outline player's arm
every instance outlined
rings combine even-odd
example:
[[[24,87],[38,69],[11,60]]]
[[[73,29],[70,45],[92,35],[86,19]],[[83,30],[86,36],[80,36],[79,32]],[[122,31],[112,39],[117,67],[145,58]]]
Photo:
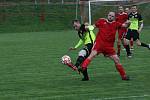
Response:
[[[138,14],[138,19],[139,25],[138,32],[140,33],[143,28],[144,24],[143,23],[143,19],[141,15],[142,14]]]
[[[123,27],[128,28],[130,25],[130,21],[128,19],[126,22],[121,25],[121,27]]]
[[[139,27],[138,32],[140,33],[143,28],[144,24],[143,23],[143,19],[141,15],[142,14],[138,14]]]
[[[94,30],[94,26],[92,25],[88,25],[90,26],[85,26],[85,29],[88,31],[93,31]]]
[[[141,21],[139,22],[140,26],[138,30],[139,34],[143,28],[144,24],[143,25],[143,21]]]
[[[83,43],[83,40],[81,38],[79,41],[75,46],[76,47],[70,47],[69,50],[75,50],[80,47]]]
[[[95,24],[91,25],[95,28],[96,28],[96,25]]]
[[[90,23],[85,22],[87,23],[84,23],[85,27],[85,30],[88,31],[93,31],[95,27],[94,26],[89,24]]]

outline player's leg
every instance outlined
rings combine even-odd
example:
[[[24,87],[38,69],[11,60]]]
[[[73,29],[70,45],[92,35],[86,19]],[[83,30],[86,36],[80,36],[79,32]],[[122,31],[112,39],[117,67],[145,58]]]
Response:
[[[125,39],[126,41],[125,36],[122,40],[121,38],[121,42],[125,50],[126,47],[125,41]]]
[[[89,43],[89,44],[86,45],[84,49],[79,52],[79,55],[75,65],[78,69],[79,72],[82,72],[83,76],[84,76],[82,80],[85,81],[89,80],[88,71],[87,73],[87,68],[84,70],[80,70],[83,69],[78,67],[82,64],[82,63],[89,55],[91,51],[93,45]]]
[[[131,34],[132,32],[129,28],[128,31],[126,35],[125,44],[126,46],[125,47],[127,55],[127,57],[131,58],[131,56],[132,58],[131,53],[129,45],[129,42],[131,38]]]
[[[77,71],[77,67],[73,65],[72,61],[71,63],[67,63],[66,65],[72,69],[72,70]]]
[[[121,46],[121,39],[118,38],[117,45],[117,55],[120,56]]]
[[[88,74],[87,67],[84,71],[83,69],[82,72],[83,76],[82,81],[88,81],[89,79],[89,75]]]
[[[122,43],[124,48],[121,50],[125,50],[123,51],[127,50],[125,49],[126,47],[126,38],[125,36],[122,40]]]
[[[97,39],[97,41],[96,39],[90,54],[86,59],[86,61],[85,59],[81,66],[83,71],[84,70],[88,67],[88,66],[93,58],[98,54],[98,50],[100,53],[101,43],[100,45],[100,40]]]
[[[129,44],[129,40],[127,38],[125,41],[125,47],[127,55],[127,57],[131,58],[132,57],[130,48]]]
[[[147,44],[142,42],[138,39],[137,38],[136,42],[138,46],[146,47],[146,48],[150,49],[150,44]]]
[[[150,49],[150,45],[145,43],[141,42],[139,38],[139,34],[136,29],[135,31],[134,29],[134,33],[133,40],[137,42],[135,43],[139,46],[145,47],[149,49]]]
[[[133,31],[129,34],[131,34],[130,45],[130,50],[135,50],[133,48],[134,38],[133,40],[134,36],[134,32]]]
[[[118,39],[117,46],[118,50],[117,51],[117,55],[120,56],[121,47],[121,43],[125,49],[124,39],[126,36],[126,34],[127,30],[123,28],[122,28],[118,30]]]
[[[123,81],[124,80],[129,80],[129,77],[127,76],[125,71],[121,63],[120,64],[120,60],[118,56],[116,55],[111,55],[113,56],[109,56],[114,62],[117,70],[119,73]]]
[[[72,63],[66,64],[74,70],[77,70],[78,68],[82,63],[88,56],[91,50],[92,46],[92,44],[88,43],[90,44],[85,45],[85,47],[81,50],[79,51],[77,60],[76,61],[75,65],[73,65]]]
[[[85,49],[84,47],[84,49],[80,51],[76,62],[75,65],[78,69],[79,73],[81,72],[83,75],[82,81],[83,80],[84,81],[88,81],[89,79],[89,78],[88,74],[87,69],[86,69],[82,71],[80,67],[79,67],[89,54],[88,49]]]
[[[89,54],[89,53],[85,48],[81,50],[80,49],[77,60],[76,61],[75,65],[71,64],[73,63],[67,63],[68,66],[74,70],[79,72],[80,74],[80,71],[83,75],[83,79],[81,80],[86,81],[90,80],[89,79],[88,72],[87,71],[87,67],[86,69],[82,71],[83,70],[79,70],[82,68],[79,67]]]
[[[82,63],[89,55],[93,46],[93,44],[91,43],[87,43],[89,44],[86,44],[84,48],[79,52],[78,57],[76,61],[75,67],[76,65],[77,69]]]
[[[86,61],[85,59],[83,63],[82,64],[82,68],[83,70],[87,69],[88,66],[93,58],[97,55],[97,51],[96,50],[92,50],[90,54],[86,59]]]
[[[88,72],[87,71],[87,67],[90,63],[93,58],[97,53],[96,52],[92,50],[89,56],[89,57],[86,58],[83,62],[81,66],[83,68],[78,68],[79,72],[81,72],[83,74],[84,78],[83,77],[82,81],[88,81],[89,79]]]
[[[83,49],[79,51],[77,60],[76,61],[75,66],[78,68],[85,59],[86,55],[87,55],[87,51],[84,49]]]
[[[118,35],[117,48],[117,55],[120,56],[121,46],[121,42],[122,34],[122,30],[120,28],[118,31]]]
[[[134,37],[131,37],[130,44],[131,51],[132,50],[134,50],[133,43],[134,43],[133,38]]]

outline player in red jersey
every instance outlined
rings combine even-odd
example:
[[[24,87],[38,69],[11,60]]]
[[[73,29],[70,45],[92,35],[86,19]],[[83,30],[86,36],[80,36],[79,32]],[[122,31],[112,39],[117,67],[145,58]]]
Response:
[[[125,47],[124,43],[127,30],[128,29],[124,27],[120,27],[119,29],[118,27],[118,39],[117,46],[118,50],[117,51],[117,55],[120,56],[121,46],[121,41],[124,46]],[[126,22],[128,19],[128,14],[124,12],[124,10],[123,6],[119,6],[118,9],[119,12],[116,14],[116,21],[122,24]]]
[[[128,27],[129,22],[127,22],[123,24],[120,23],[115,21],[115,13],[113,12],[109,12],[108,15],[107,19],[101,18],[95,23],[95,26],[99,29],[99,33],[98,31],[95,42],[92,49],[91,53],[88,57],[82,64],[82,70],[85,70],[90,63],[93,58],[98,54],[102,53],[103,55],[108,57],[114,61],[116,68],[120,74],[123,81],[124,80],[129,80],[129,77],[127,76],[125,71],[121,63],[120,64],[120,60],[115,51],[114,46],[116,32],[119,27]]]

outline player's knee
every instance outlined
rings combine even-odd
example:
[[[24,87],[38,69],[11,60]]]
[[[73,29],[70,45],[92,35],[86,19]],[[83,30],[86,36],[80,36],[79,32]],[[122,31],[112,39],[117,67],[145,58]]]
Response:
[[[137,46],[141,46],[141,43],[138,39],[136,42]]]
[[[88,58],[91,59],[92,59],[97,55],[97,51],[96,50],[92,50]]]
[[[87,53],[86,50],[81,50],[78,55],[81,56],[85,57]]]
[[[119,64],[120,62],[120,60],[118,56],[116,56],[118,55],[114,56],[114,60],[115,64]]]
[[[94,49],[91,53],[92,56],[96,56],[97,55],[97,51],[95,50]]]
[[[129,40],[125,39],[124,42],[125,45],[129,45]]]
[[[136,44],[139,46],[141,46],[141,43],[139,42]]]

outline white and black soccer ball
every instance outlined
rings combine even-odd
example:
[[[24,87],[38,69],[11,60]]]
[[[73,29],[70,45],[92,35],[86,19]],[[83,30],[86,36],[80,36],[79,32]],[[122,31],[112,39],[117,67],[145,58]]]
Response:
[[[71,63],[71,59],[68,55],[64,55],[61,59],[61,61],[64,65],[65,64]]]

